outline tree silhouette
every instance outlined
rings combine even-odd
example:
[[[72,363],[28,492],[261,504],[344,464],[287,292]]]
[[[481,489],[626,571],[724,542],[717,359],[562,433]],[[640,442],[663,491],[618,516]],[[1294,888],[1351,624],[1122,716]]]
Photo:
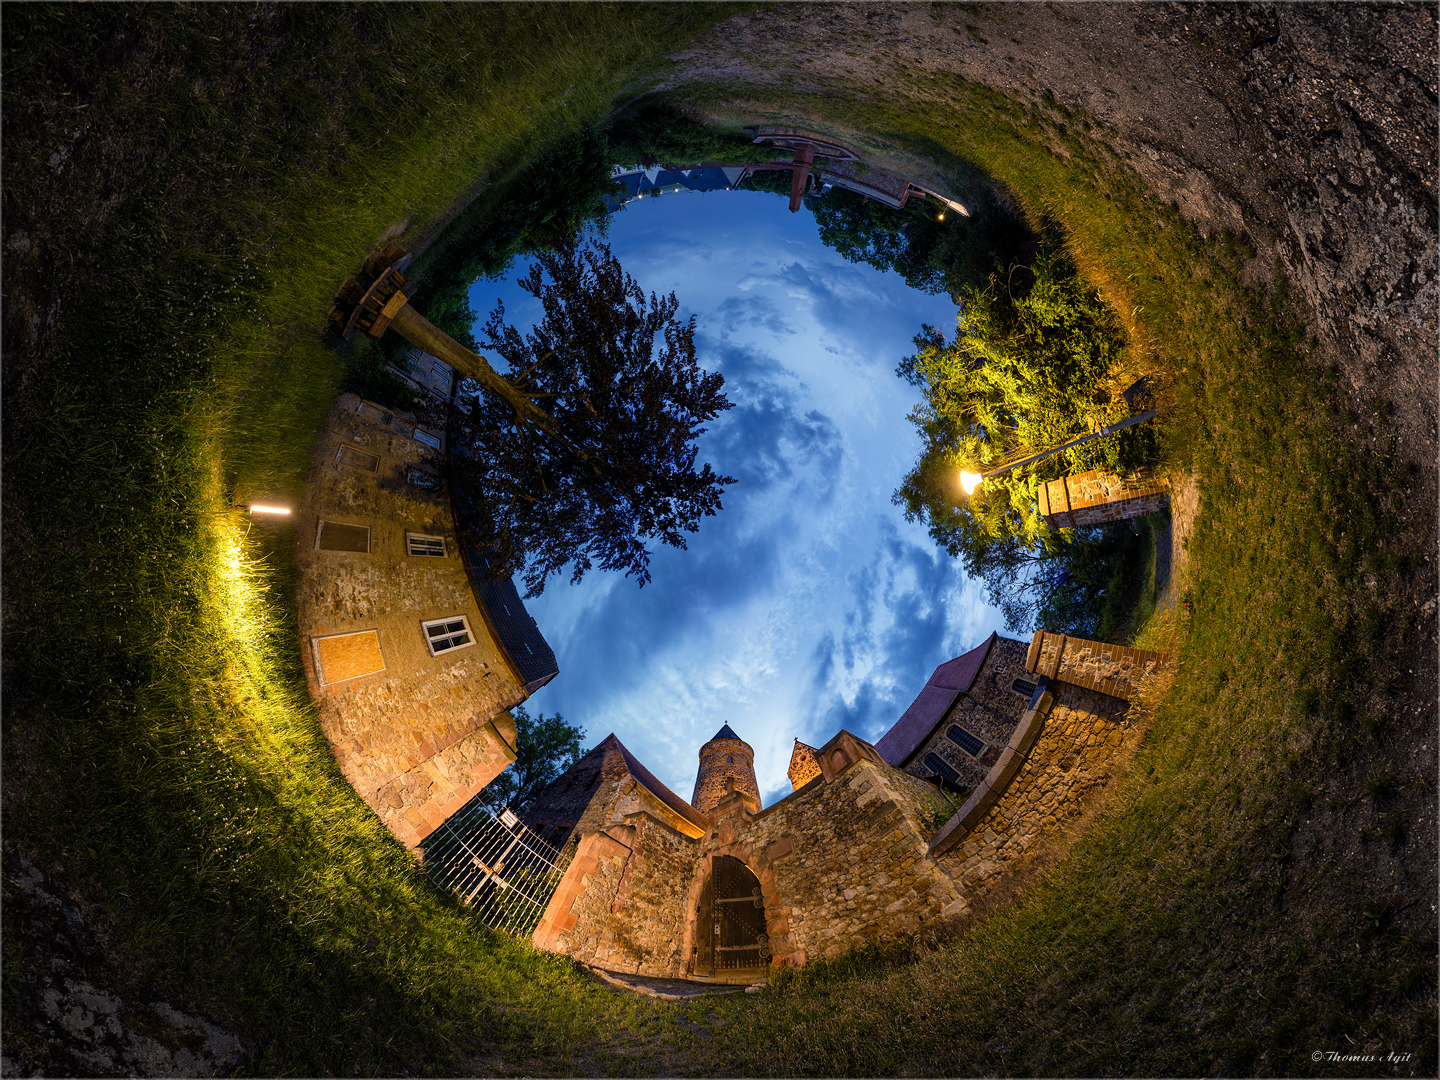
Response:
[[[544,315],[527,336],[504,322],[504,304],[497,306],[482,330],[481,348],[496,354],[505,368],[484,374],[481,393],[461,395],[451,417],[450,480],[464,539],[485,552],[491,576],[523,574],[529,597],[540,594],[548,578],[570,564],[574,584],[595,564],[649,582],[650,539],[684,549],[684,533],[697,531],[700,519],[720,509],[722,488],[734,479],[716,474],[708,463],[696,470],[696,441],[708,422],[732,405],[722,391],[723,375],[704,371],[695,360],[694,321],[678,323],[676,295],[647,297],[602,242],[536,254],[530,273],[518,283],[541,302]]]
[[[579,760],[584,731],[565,722],[559,713],[549,717],[539,712],[533,719],[523,705],[511,709],[517,732],[516,760],[484,789],[483,800],[497,811],[507,806],[518,814],[523,814],[535,795]]]

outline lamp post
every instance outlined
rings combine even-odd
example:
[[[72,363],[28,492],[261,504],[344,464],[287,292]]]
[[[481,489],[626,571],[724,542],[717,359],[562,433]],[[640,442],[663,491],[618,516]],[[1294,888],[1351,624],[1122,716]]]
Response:
[[[1154,418],[1159,412],[1155,409],[1150,409],[1089,434],[1042,452],[989,471],[978,474],[964,470],[961,471],[961,485],[967,496],[972,495],[977,487],[986,479],[1003,474],[1018,467],[1045,459],[1068,449],[1111,434]]]

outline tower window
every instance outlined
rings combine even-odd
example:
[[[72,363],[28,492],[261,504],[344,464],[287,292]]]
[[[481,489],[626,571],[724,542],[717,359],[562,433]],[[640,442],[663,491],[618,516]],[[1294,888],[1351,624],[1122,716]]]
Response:
[[[727,763],[732,764],[734,760],[732,755],[731,757],[727,757]]]
[[[946,737],[973,756],[979,756],[985,744],[975,736],[961,727],[952,725],[947,729]]]
[[[959,776],[953,768],[936,754],[928,752],[923,759],[925,766],[952,786],[959,786]]]

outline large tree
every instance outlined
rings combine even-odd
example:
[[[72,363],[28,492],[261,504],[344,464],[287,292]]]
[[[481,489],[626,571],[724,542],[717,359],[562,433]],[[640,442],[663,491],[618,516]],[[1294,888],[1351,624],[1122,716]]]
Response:
[[[517,813],[523,813],[536,794],[576,763],[580,758],[584,731],[565,722],[560,714],[549,716],[540,713],[532,718],[523,705],[510,710],[517,730],[516,760],[483,790],[483,800],[497,810],[507,806]]]
[[[1154,436],[1149,429],[1130,429],[988,480],[970,498],[963,495],[958,482],[961,468],[979,473],[1028,456],[1124,417],[1130,408],[1114,389],[1126,368],[1124,333],[1097,293],[1080,279],[1072,261],[1053,239],[1042,246],[1032,266],[992,274],[984,288],[967,288],[954,340],[927,325],[916,338],[917,353],[903,361],[896,373],[924,390],[924,401],[910,414],[924,441],[920,457],[893,498],[909,519],[927,522],[932,538],[965,563],[967,573],[983,582],[1012,629],[1023,629],[1060,592],[1073,591],[1082,563],[1090,580],[1097,552],[1082,553],[1075,545],[1101,546],[1107,558],[1116,548],[1096,530],[1049,530],[1038,514],[1036,489],[1045,480],[1095,467],[1123,473],[1153,456]]]
[[[678,322],[676,295],[647,297],[602,242],[538,252],[520,286],[539,300],[544,314],[528,335],[505,323],[503,305],[498,305],[481,331],[481,348],[496,354],[501,364],[481,370],[480,392],[462,395],[452,415],[450,468],[454,495],[467,540],[485,553],[493,576],[523,572],[529,596],[540,594],[549,576],[570,565],[573,584],[595,565],[649,581],[649,540],[684,549],[684,535],[721,507],[722,488],[734,480],[714,472],[708,463],[696,469],[697,439],[709,421],[730,407],[720,374],[703,370],[695,359],[694,320]]]

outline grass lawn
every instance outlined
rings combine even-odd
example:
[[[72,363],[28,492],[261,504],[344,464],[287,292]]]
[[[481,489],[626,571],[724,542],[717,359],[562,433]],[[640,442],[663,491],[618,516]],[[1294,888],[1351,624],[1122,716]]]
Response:
[[[1204,505],[1188,547],[1193,615],[1137,637],[1178,649],[1179,672],[1120,791],[1066,860],[1011,908],[960,939],[890,947],[809,968],[762,993],[677,1005],[610,994],[564,961],[478,929],[439,897],[339,775],[304,689],[290,589],[289,534],[232,509],[245,496],[296,497],[315,429],[343,368],[324,318],[335,289],[386,231],[419,245],[491,177],[509,175],[550,141],[600,119],[662,72],[665,52],[708,28],[725,10],[699,6],[19,7],[5,11],[5,611],[4,840],[84,904],[105,958],[86,970],[126,999],[154,995],[209,1015],[247,1039],[254,1074],[617,1074],[1344,1073],[1308,1055],[1351,1043],[1413,1053],[1402,1073],[1435,1069],[1435,937],[1412,866],[1434,757],[1416,758],[1390,708],[1414,615],[1396,600],[1424,557],[1398,522],[1408,476],[1391,452],[1363,452],[1349,429],[1385,433],[1384,415],[1342,416],[1333,377],[1312,365],[1287,299],[1247,293],[1237,277],[1245,253],[1225,238],[1201,240],[1073,121],[957,84],[947,108],[743,93],[749,108],[814,116],[997,176],[1031,217],[1057,221],[1085,271],[1124,315],[1136,346],[1174,376],[1177,402],[1166,434],[1170,468],[1199,475]],[[5,1052],[44,1062],[49,1051],[25,1026],[26,981],[45,957],[7,916],[3,979]],[[723,85],[691,96],[717,110],[742,93]]]

